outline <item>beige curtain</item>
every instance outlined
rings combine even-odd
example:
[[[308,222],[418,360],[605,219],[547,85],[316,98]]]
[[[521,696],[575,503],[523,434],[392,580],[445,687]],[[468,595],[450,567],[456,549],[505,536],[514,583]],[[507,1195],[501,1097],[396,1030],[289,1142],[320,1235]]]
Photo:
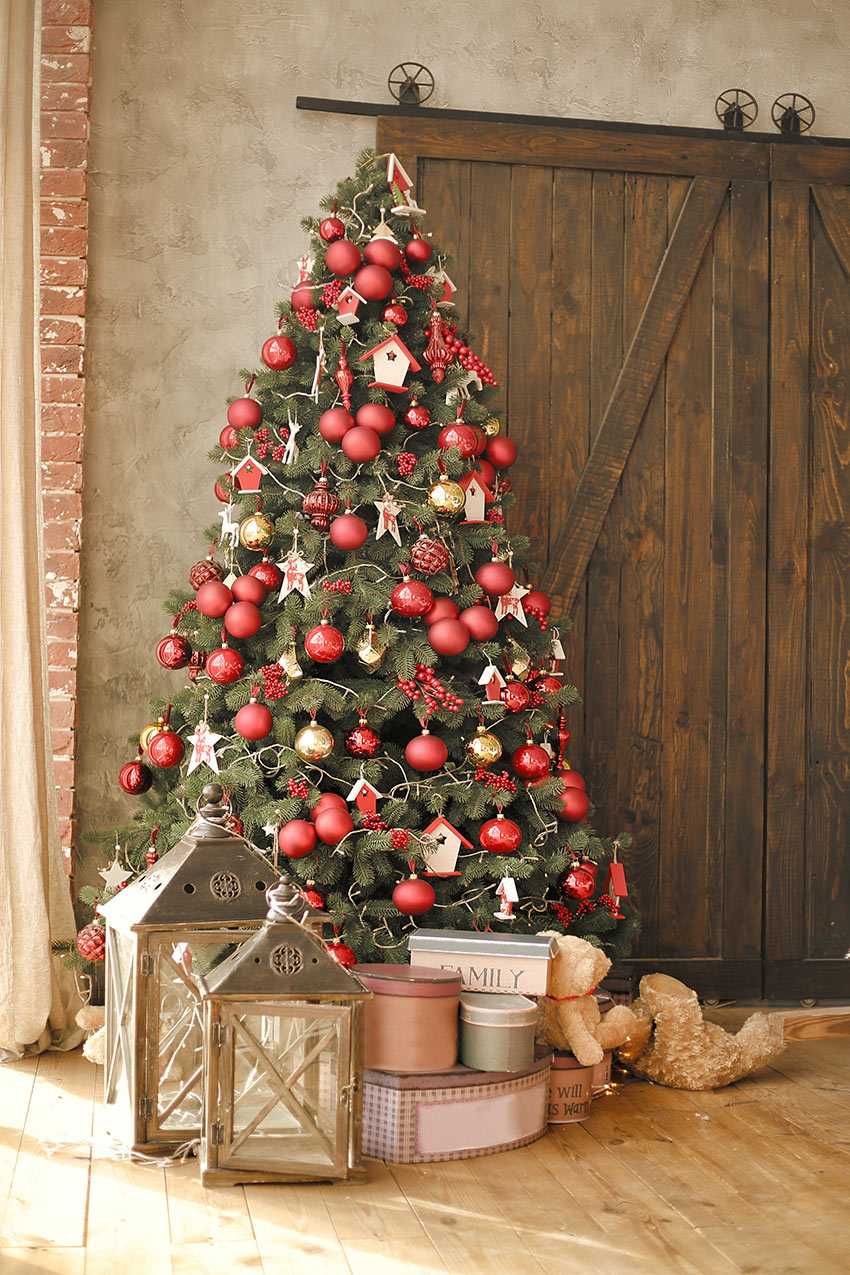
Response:
[[[40,459],[40,378],[38,332],[38,204],[41,0],[0,0],[0,1059],[5,1061],[48,1048],[73,1048],[83,1036],[73,1021],[79,1002],[71,978],[51,954],[51,940],[72,937],[76,931],[60,849],[51,757],[47,685]]]

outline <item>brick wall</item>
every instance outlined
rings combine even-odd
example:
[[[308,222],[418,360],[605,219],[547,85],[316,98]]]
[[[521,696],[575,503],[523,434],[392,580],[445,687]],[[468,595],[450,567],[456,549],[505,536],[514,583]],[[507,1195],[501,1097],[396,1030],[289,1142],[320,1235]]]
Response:
[[[48,656],[53,753],[62,844],[73,891],[75,837],[76,691],[80,565],[82,458],[85,384],[85,325],[87,262],[87,194],[92,12],[91,0],[43,0],[42,21],[41,211],[41,278],[42,454]]]

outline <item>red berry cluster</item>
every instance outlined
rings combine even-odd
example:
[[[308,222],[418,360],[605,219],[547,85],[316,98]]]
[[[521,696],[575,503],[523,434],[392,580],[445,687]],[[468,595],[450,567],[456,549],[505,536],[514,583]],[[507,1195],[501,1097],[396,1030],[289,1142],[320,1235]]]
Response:
[[[502,790],[514,794],[517,790],[516,784],[512,781],[507,771],[503,771],[498,776],[490,772],[485,768],[479,765],[476,770],[474,777],[476,781],[484,782],[486,787],[490,788],[497,791]]]
[[[572,915],[567,907],[558,903],[551,903],[550,908],[565,927],[569,925],[572,919]]]
[[[379,831],[384,830],[389,826],[378,813],[367,813],[362,814],[362,826],[371,831]]]
[[[329,308],[336,304],[343,289],[344,283],[342,279],[336,279],[325,285],[322,290],[322,298],[325,306]]]
[[[417,664],[414,679],[398,679],[398,687],[415,702],[422,696],[428,716],[437,711],[442,706],[447,712],[458,712],[463,700],[452,691],[447,689],[436,676],[433,667]]]
[[[405,451],[399,454],[397,461],[400,476],[408,476],[413,470],[417,462],[417,459],[414,453]]]
[[[303,780],[298,780],[290,778],[287,785],[290,797],[304,800],[308,798],[309,794],[309,788],[307,783]]]
[[[255,449],[255,453],[258,459],[262,460],[266,459],[271,449],[272,444],[268,442],[262,442],[257,444]]]
[[[496,524],[501,524],[505,521],[503,513],[499,509],[491,508],[487,512],[487,521]]]
[[[397,828],[392,830],[392,844],[394,849],[402,852],[406,852],[408,848],[410,833],[406,830]]]
[[[295,313],[299,321],[306,330],[315,331],[317,326],[317,311],[311,307],[300,307],[295,309]]]
[[[585,899],[578,903],[576,911],[576,917],[592,913],[596,911],[596,902],[591,899]]]
[[[428,274],[420,275],[416,275],[412,273],[406,260],[402,258],[400,269],[407,283],[413,287],[422,290],[427,290],[434,282],[434,277]]]
[[[597,901],[601,905],[613,916],[620,916],[619,904],[616,899],[607,893],[601,895]]]
[[[345,580],[327,581],[323,581],[323,589],[327,592],[335,592],[342,593],[347,595],[351,593],[352,585],[351,580]]]
[[[286,449],[284,445],[279,445],[272,448],[272,459],[277,462],[282,462],[284,458]]]
[[[270,437],[270,432],[267,427],[263,427],[254,434],[254,439],[259,443],[267,442]]]
[[[265,700],[273,700],[282,698],[290,692],[282,667],[278,664],[270,664],[262,667],[260,671],[264,679],[264,687],[263,692]]]

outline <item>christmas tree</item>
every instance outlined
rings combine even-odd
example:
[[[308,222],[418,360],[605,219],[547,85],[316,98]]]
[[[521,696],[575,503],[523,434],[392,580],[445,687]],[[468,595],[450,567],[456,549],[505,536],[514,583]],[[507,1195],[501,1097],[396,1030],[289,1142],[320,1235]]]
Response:
[[[585,821],[591,809],[584,781],[568,767],[566,713],[578,694],[561,676],[559,635],[547,622],[551,601],[530,583],[527,540],[510,524],[510,470],[518,451],[488,407],[497,384],[453,319],[451,264],[426,237],[409,178],[395,157],[367,153],[323,205],[324,215],[303,221],[310,245],[291,297],[280,305],[278,331],[263,344],[261,370],[242,372],[246,394],[233,400],[212,457],[220,470],[215,492],[223,507],[206,536],[215,546],[165,604],[174,624],[155,652],[174,682],[140,735],[138,755],[121,770],[121,787],[144,796],[133,827],[121,831],[129,868],[141,872],[185,834],[203,786],[218,774],[233,809],[233,824],[331,913],[340,939],[362,961],[407,959],[406,936],[416,923],[448,929],[576,933],[622,956],[636,928],[616,852],[628,840],[602,841]]]

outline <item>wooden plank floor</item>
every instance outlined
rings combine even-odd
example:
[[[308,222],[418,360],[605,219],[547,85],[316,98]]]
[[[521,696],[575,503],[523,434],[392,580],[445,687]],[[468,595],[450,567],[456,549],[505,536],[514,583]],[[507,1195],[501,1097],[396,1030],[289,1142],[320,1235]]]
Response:
[[[367,1184],[201,1188],[195,1162],[161,1168],[92,1155],[101,1131],[101,1073],[80,1055],[45,1054],[0,1069],[0,1275],[170,1275],[254,1271],[272,1275],[410,1275],[425,1271],[469,1275],[724,1275],[843,1275],[850,1267],[850,1234],[846,1204],[850,1167],[850,1039],[793,1042],[771,1068],[721,1091],[692,1094],[621,1078],[614,1093],[596,1101],[586,1124],[562,1126],[529,1147],[491,1157],[436,1165],[393,1166],[369,1160]]]

